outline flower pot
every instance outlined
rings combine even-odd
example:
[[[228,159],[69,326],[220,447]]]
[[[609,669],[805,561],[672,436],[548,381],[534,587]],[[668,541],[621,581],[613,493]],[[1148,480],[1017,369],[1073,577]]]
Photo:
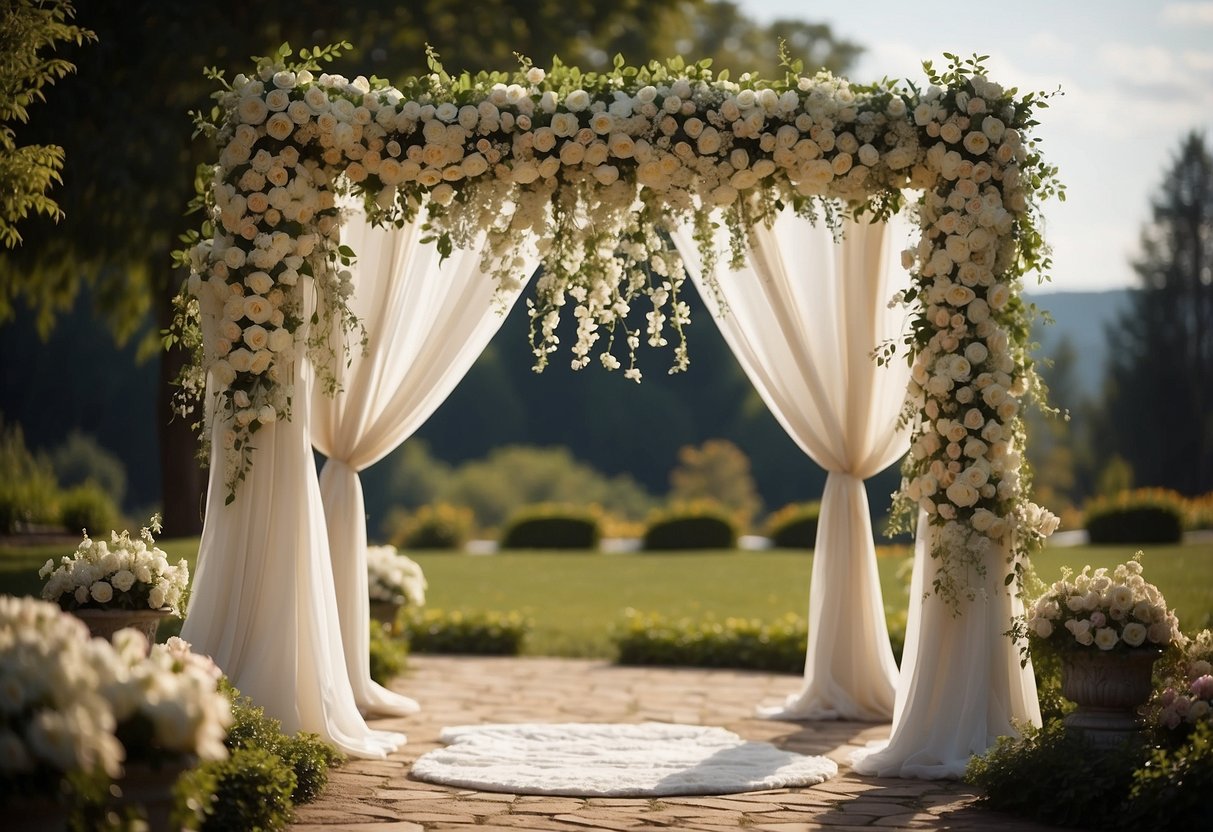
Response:
[[[109,640],[114,633],[123,628],[135,628],[147,637],[149,644],[155,643],[157,630],[161,621],[169,616],[169,611],[148,609],[138,610],[98,609],[83,608],[70,611],[88,626],[92,636]]]
[[[172,827],[170,820],[174,802],[173,789],[178,778],[196,762],[192,757],[172,762],[164,763],[157,768],[145,763],[127,763],[123,777],[115,783],[118,793],[114,801],[117,808],[141,807],[147,821],[149,832],[168,832]]]
[[[394,630],[396,625],[397,617],[403,605],[398,603],[372,599],[370,602],[370,615],[371,619],[383,625],[385,629]]]
[[[1142,648],[1123,651],[1075,651],[1062,654],[1062,694],[1078,707],[1063,719],[1067,727],[1080,732],[1097,748],[1113,748],[1138,736],[1141,725],[1137,710],[1149,699],[1152,689],[1152,669],[1155,662],[1162,654],[1162,650]]]

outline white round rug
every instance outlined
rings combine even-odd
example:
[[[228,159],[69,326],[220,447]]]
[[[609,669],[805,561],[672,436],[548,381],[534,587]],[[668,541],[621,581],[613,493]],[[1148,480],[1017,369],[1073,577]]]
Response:
[[[786,752],[764,742],[749,742],[722,728],[658,723],[628,724],[494,724],[445,728],[440,737],[447,747],[425,753],[413,764],[412,777],[428,782],[487,791],[545,795],[630,797],[725,794],[819,784],[837,773],[837,766],[831,759]]]

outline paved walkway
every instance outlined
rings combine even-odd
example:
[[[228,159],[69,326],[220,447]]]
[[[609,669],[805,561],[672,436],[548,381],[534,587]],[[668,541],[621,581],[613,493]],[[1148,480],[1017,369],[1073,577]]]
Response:
[[[329,785],[319,800],[298,810],[293,832],[436,832],[451,830],[747,830],[790,832],[822,828],[833,830],[945,829],[1002,832],[1031,832],[1048,828],[973,808],[974,791],[955,782],[880,779],[857,776],[848,767],[850,751],[887,736],[889,726],[842,722],[796,723],[756,719],[753,711],[759,704],[778,704],[799,686],[796,677],[751,672],[617,667],[602,661],[543,658],[410,657],[409,671],[392,686],[422,703],[422,713],[408,718],[372,721],[374,726],[408,733],[409,743],[386,761],[353,760],[332,773]],[[790,751],[831,757],[840,764],[840,775],[817,786],[714,797],[664,797],[655,799],[567,798],[479,792],[438,786],[408,779],[411,762],[437,746],[442,727],[464,724],[523,722],[666,722],[721,726],[749,740],[768,741]]]

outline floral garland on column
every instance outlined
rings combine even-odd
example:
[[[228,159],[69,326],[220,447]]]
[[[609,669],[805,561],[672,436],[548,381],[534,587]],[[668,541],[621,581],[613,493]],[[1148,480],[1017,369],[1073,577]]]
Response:
[[[1060,190],[1050,168],[1024,137],[1040,99],[1004,90],[985,79],[979,60],[957,60],[922,93],[887,81],[862,88],[827,73],[808,75],[784,54],[785,78],[771,81],[746,74],[737,79],[679,59],[591,74],[557,63],[546,72],[524,60],[518,72],[449,76],[431,53],[430,73],[394,88],[383,81],[321,73],[320,66],[349,47],[342,44],[292,55],[286,46],[228,84],[217,70],[207,72],[221,86],[213,112],[195,118],[220,147],[218,164],[201,171],[198,201],[205,221],[178,258],[192,270],[180,302],[179,337],[196,348],[197,361],[182,379],[185,392],[199,395],[211,380],[212,417],[228,427],[221,433],[229,502],[252,463],[257,429],[291,414],[291,366],[307,350],[326,389],[335,390],[333,332],[355,333],[359,325],[348,308],[354,252],[339,244],[341,193],[360,195],[373,221],[399,224],[423,213],[441,252],[485,241],[482,268],[504,288],[517,288],[527,245],[544,265],[528,303],[535,368],[541,371],[557,348],[556,327],[570,305],[578,326],[570,363],[580,369],[593,358],[639,382],[638,348],[665,346],[672,330],[675,372],[687,367],[683,265],[663,232],[681,221],[694,226],[708,273],[714,261],[712,225],[721,220],[730,231],[733,260],[745,257],[748,229],[785,208],[831,223],[846,212],[886,217],[903,206],[903,188],[925,191],[918,208],[924,238],[905,255],[917,287],[901,300],[911,306],[915,327],[904,343],[915,370],[906,411],[914,430],[913,453],[907,458],[903,507],[925,510],[941,529],[936,553],[950,565],[945,577],[986,561],[991,544],[1010,536],[1019,552],[1046,536],[1055,522],[1026,500],[1019,401],[1038,385],[1026,352],[1028,313],[1017,295],[1024,273],[1048,266],[1035,206]],[[217,319],[213,335],[197,336],[203,307]],[[963,585],[947,578],[935,589],[956,600]]]

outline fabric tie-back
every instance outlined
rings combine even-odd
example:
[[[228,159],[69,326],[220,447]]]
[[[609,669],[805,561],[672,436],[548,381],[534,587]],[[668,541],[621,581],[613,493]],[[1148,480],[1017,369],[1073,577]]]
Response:
[[[225,504],[223,441],[228,425],[216,419],[212,431],[212,449],[206,514],[188,612],[181,634],[200,653],[210,655],[238,689],[280,722],[285,732],[312,731],[347,754],[364,757],[382,757],[405,742],[404,734],[370,730],[359,710],[347,673],[323,508],[309,434],[311,376],[300,359],[292,368],[295,396],[293,418],[265,426],[256,433],[254,462],[230,504]],[[206,292],[202,304],[204,343],[214,343],[217,306]],[[313,297],[310,287],[300,286],[303,298]]]
[[[938,560],[929,554],[936,531],[923,516],[919,519],[902,674],[890,740],[882,749],[857,751],[853,760],[856,772],[873,776],[936,779],[961,779],[971,756],[986,752],[1000,736],[1018,735],[1016,724],[1042,724],[1031,663],[1021,667],[1018,646],[1005,635],[1013,617],[1023,612],[1022,602],[1004,585],[1008,549],[993,551],[983,576],[971,571],[968,578],[975,591],[973,600],[963,600],[957,611],[929,590],[938,572]]]
[[[416,703],[373,682],[369,672],[369,617],[366,514],[359,472],[382,458],[413,434],[451,393],[502,324],[526,280],[512,293],[499,292],[497,282],[480,270],[480,249],[456,250],[443,261],[432,242],[424,243],[421,220],[398,228],[374,228],[360,208],[353,209],[342,227],[342,241],[356,251],[351,307],[363,323],[368,338],[364,349],[353,343],[348,362],[340,360],[334,370],[342,388],[333,398],[316,389],[312,397],[311,442],[327,458],[319,479],[349,677],[357,703],[367,713],[405,714],[417,710]],[[533,263],[522,271],[529,278]]]
[[[904,334],[906,312],[889,303],[896,291],[910,284],[899,257],[909,226],[896,218],[891,224],[843,221],[842,239],[836,242],[830,229],[784,210],[771,228],[754,226],[747,265],[737,271],[728,267],[728,253],[719,253],[717,287],[708,286],[700,272],[697,246],[686,226],[673,235],[690,273],[731,350],[771,412],[806,454],[829,472],[821,507],[811,580],[804,685],[781,707],[762,711],[772,718],[886,720],[892,717],[898,673],[889,642],[864,480],[895,462],[908,448],[908,434],[897,425],[910,373],[903,357],[881,367],[872,356],[881,344]]]

